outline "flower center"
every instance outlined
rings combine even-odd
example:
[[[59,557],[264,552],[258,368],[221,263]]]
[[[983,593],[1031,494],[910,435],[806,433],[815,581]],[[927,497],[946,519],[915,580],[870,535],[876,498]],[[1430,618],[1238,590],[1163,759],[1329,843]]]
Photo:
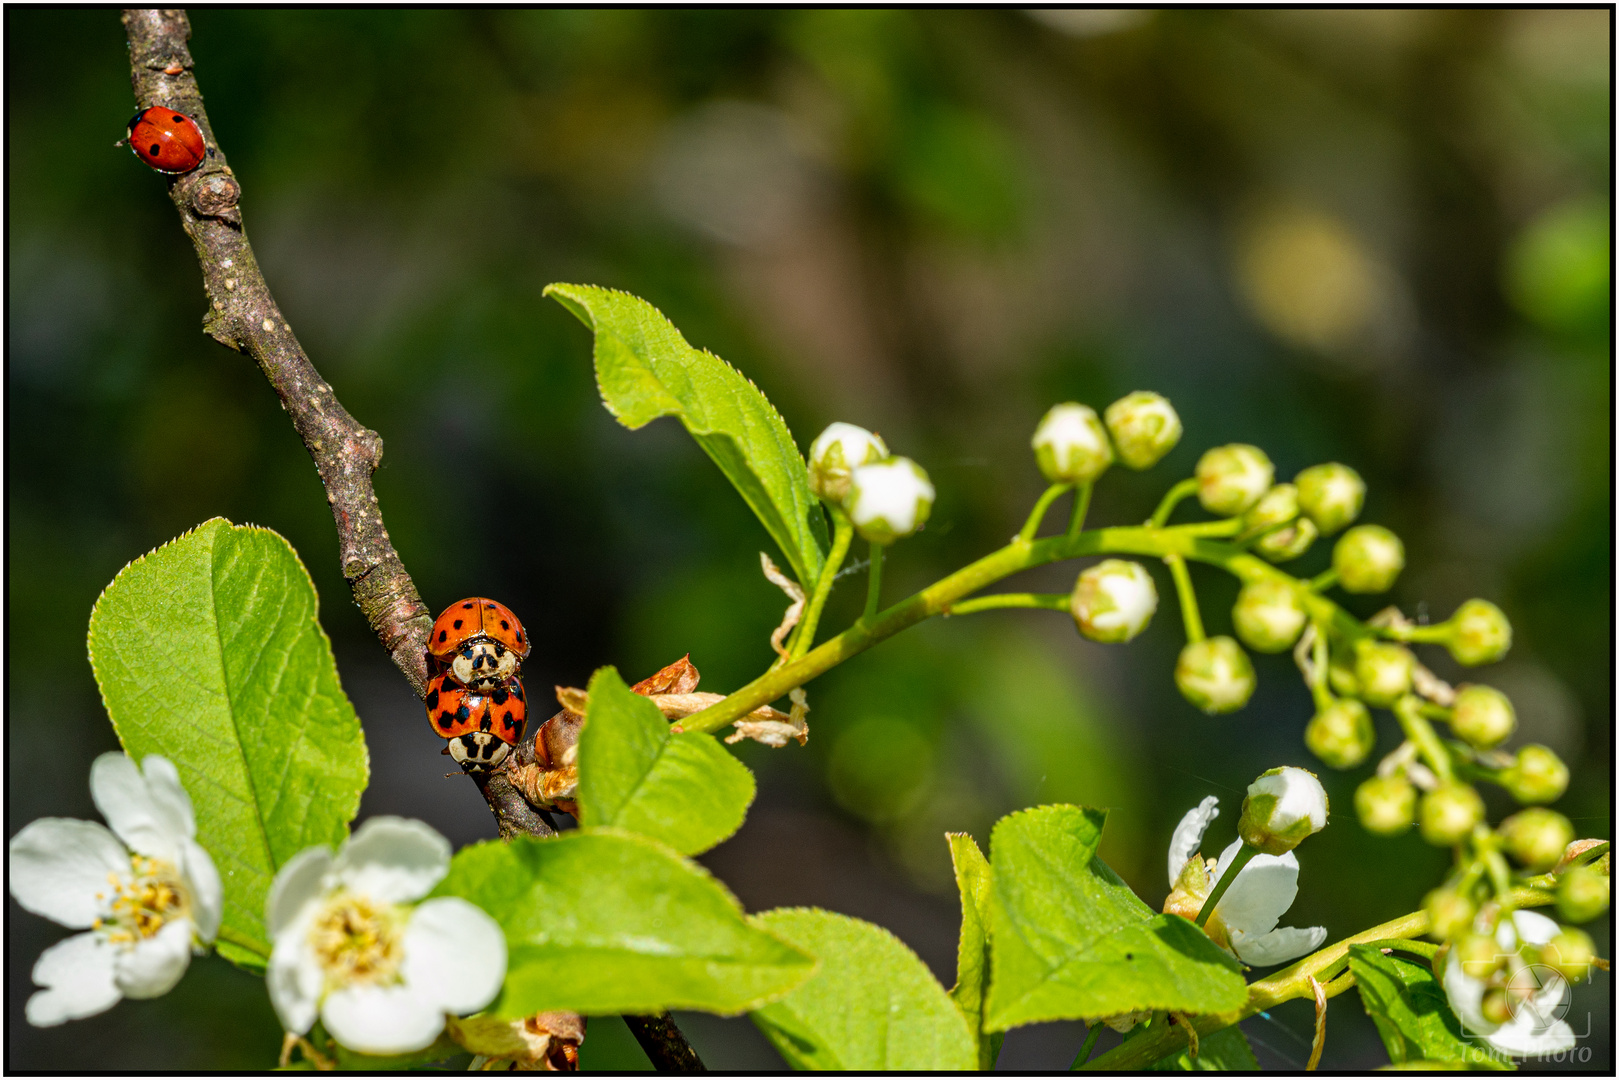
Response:
[[[341,893],[328,900],[311,927],[309,942],[325,973],[328,985],[335,988],[353,984],[393,981],[403,957],[402,922],[394,905],[380,905],[364,895]]]
[[[138,855],[131,855],[131,876],[122,879],[115,873],[108,873],[108,881],[112,891],[105,916],[96,920],[93,927],[102,931],[110,943],[129,945],[153,936],[171,919],[190,916],[190,896],[176,867],[167,862]],[[97,898],[107,899],[106,893]]]

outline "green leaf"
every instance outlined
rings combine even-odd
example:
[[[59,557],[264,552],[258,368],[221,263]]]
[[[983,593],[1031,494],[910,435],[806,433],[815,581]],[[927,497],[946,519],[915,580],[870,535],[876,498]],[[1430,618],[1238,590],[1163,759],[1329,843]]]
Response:
[[[712,353],[693,348],[656,308],[633,295],[598,287],[557,283],[546,287],[545,294],[558,300],[596,334],[594,356],[598,386],[606,407],[623,425],[633,430],[661,416],[675,415],[730,480],[782,550],[807,592],[817,580],[829,545],[824,514],[809,488],[806,466],[783,419],[753,383]]]
[[[710,735],[700,733],[674,733],[654,702],[631,691],[611,666],[597,670],[589,685],[589,703],[579,745],[579,801],[585,826],[613,826],[652,837],[689,856],[704,852],[732,835],[740,827],[755,793],[754,775]]]
[[[508,971],[502,995],[489,1011],[496,1016],[519,1017],[559,1008],[587,1014],[647,1013],[683,1008],[732,1015],[758,1007],[795,988],[813,972],[814,959],[782,940],[748,924],[737,900],[702,868],[649,838],[614,830],[587,829],[546,839],[518,838],[508,844],[489,840],[456,853],[448,876],[435,892],[463,897],[487,911],[504,929],[508,947]]]
[[[983,999],[989,973],[990,955],[990,909],[991,873],[989,864],[970,834],[946,834],[961,902],[962,920],[958,943],[957,983],[950,994],[966,1017],[977,1047],[979,1070],[993,1070],[1005,1033],[983,1031]]]
[[[288,542],[270,530],[214,519],[125,567],[98,599],[90,621],[89,653],[107,710],[124,749],[137,760],[155,752],[173,761],[194,804],[199,840],[217,864],[225,890],[220,952],[233,962],[256,967],[250,955],[269,956],[264,919],[265,896],[277,867],[306,847],[343,841],[368,779],[368,755],[357,716],[340,685],[329,641],[317,621],[318,599],[307,572]]]
[[[1244,1034],[1236,1024],[1199,1038],[1199,1054],[1194,1059],[1188,1048],[1151,1066],[1151,1071],[1235,1071],[1258,1072],[1259,1064]]]
[[[1401,1066],[1425,1061],[1459,1063],[1475,1068],[1513,1069],[1510,1059],[1494,1054],[1484,1041],[1468,1036],[1450,1008],[1442,984],[1427,966],[1381,952],[1379,948],[1366,945],[1351,945],[1348,961],[1365,1009],[1386,1046],[1392,1065]]]
[[[1222,1012],[1240,1007],[1248,994],[1238,964],[1190,922],[1176,915],[1155,915],[1096,855],[1107,811],[1061,804],[1027,810],[1002,819],[992,832],[992,978],[986,1004],[986,1027],[996,1030],[1047,1020],[1103,1017],[1140,1010],[1167,1010],[1189,1013]]]
[[[752,922],[820,958],[815,976],[778,1002],[755,1011],[752,1018],[793,1068],[820,1071],[937,1070],[972,1070],[978,1066],[973,1040],[964,1016],[918,957],[887,930],[862,921],[822,910],[797,908],[772,910],[753,917]]]

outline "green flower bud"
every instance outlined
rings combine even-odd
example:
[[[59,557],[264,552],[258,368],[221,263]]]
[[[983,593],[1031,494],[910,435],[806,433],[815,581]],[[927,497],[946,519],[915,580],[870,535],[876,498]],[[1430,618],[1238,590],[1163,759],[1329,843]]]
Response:
[[[860,465],[852,470],[845,507],[856,530],[861,536],[874,543],[888,545],[919,530],[928,518],[935,496],[935,491],[924,470],[909,458],[893,457],[879,463]]]
[[[1439,940],[1449,940],[1469,928],[1476,913],[1476,907],[1469,898],[1450,887],[1441,887],[1430,892],[1425,899],[1424,906],[1430,921],[1429,934]]]
[[[1501,775],[1501,783],[1518,802],[1526,804],[1542,804],[1556,801],[1566,790],[1570,776],[1567,767],[1553,751],[1543,745],[1529,744],[1519,749],[1514,764]]]
[[[1595,946],[1589,935],[1578,929],[1565,927],[1541,949],[1542,962],[1557,971],[1572,983],[1585,980],[1597,956]]]
[[[1266,454],[1257,447],[1244,444],[1232,444],[1207,450],[1198,463],[1195,472],[1200,503],[1211,513],[1227,517],[1241,514],[1255,504],[1271,486],[1274,476],[1274,466]]]
[[[1512,1003],[1504,989],[1492,988],[1485,992],[1479,1006],[1480,1011],[1485,1020],[1492,1024],[1503,1025],[1511,1021],[1514,1015]]]
[[[1307,468],[1295,478],[1301,511],[1313,520],[1323,535],[1331,535],[1351,523],[1361,512],[1366,488],[1362,479],[1354,469],[1338,463],[1328,463]]]
[[[1284,652],[1298,639],[1308,617],[1294,587],[1285,581],[1266,578],[1243,585],[1232,611],[1233,624],[1239,638],[1250,647],[1262,653]]]
[[[1209,715],[1239,710],[1247,703],[1255,688],[1256,678],[1251,662],[1235,640],[1225,636],[1219,636],[1187,644],[1180,653],[1174,676],[1177,685],[1186,700]]]
[[[881,437],[855,425],[838,422],[828,426],[812,443],[808,462],[810,486],[816,496],[832,504],[841,504],[847,495],[851,470],[860,465],[880,462],[890,455]]]
[[[1333,568],[1336,572],[1341,586],[1348,592],[1366,594],[1382,592],[1390,588],[1404,566],[1404,547],[1398,537],[1388,529],[1374,525],[1363,525],[1351,529],[1340,538],[1333,551]]]
[[[1306,770],[1289,766],[1269,770],[1256,779],[1248,788],[1238,826],[1239,835],[1246,844],[1270,855],[1282,855],[1327,825],[1329,813],[1328,798],[1317,777]]]
[[[1473,932],[1465,932],[1454,940],[1451,962],[1462,963],[1464,973],[1480,981],[1487,981],[1494,972],[1501,967],[1506,958],[1502,948],[1492,935]]]
[[[1177,444],[1182,434],[1182,425],[1177,413],[1168,400],[1158,394],[1146,391],[1136,391],[1111,404],[1105,411],[1105,421],[1121,461],[1131,469],[1144,470],[1157,463]]]
[[[1492,687],[1481,685],[1465,685],[1459,689],[1453,704],[1450,724],[1452,732],[1475,748],[1487,749],[1502,743],[1516,728],[1515,710],[1507,696]]]
[[[1361,640],[1355,648],[1355,674],[1363,700],[1375,706],[1388,707],[1410,690],[1415,662],[1413,654],[1403,646],[1395,643]]]
[[[1365,760],[1375,746],[1375,729],[1368,711],[1362,703],[1353,699],[1340,699],[1317,713],[1307,725],[1305,736],[1306,745],[1315,756],[1331,767],[1339,769],[1352,768]]]
[[[1570,923],[1586,923],[1601,916],[1609,907],[1611,891],[1611,877],[1592,866],[1582,865],[1570,869],[1562,874],[1559,881],[1556,904],[1558,911],[1563,920]]]
[[[1298,493],[1295,485],[1284,483],[1272,487],[1242,515],[1242,530],[1244,534],[1258,533],[1266,529],[1292,521],[1299,513]]]
[[[1422,797],[1419,808],[1419,827],[1424,840],[1436,846],[1452,846],[1466,837],[1483,818],[1485,810],[1481,797],[1470,784],[1451,782],[1439,786]]]
[[[1317,526],[1310,519],[1301,517],[1284,527],[1261,536],[1253,545],[1253,550],[1268,561],[1278,563],[1289,561],[1305,553],[1318,536]]]
[[[1413,823],[1417,806],[1417,789],[1403,776],[1396,775],[1387,777],[1373,776],[1357,787],[1354,801],[1358,817],[1366,831],[1383,836],[1397,836],[1407,831]]]
[[[1335,694],[1346,697],[1359,697],[1360,687],[1354,673],[1352,654],[1345,652],[1335,652],[1330,656],[1328,668],[1329,687]]]
[[[1133,561],[1110,559],[1086,569],[1079,575],[1070,599],[1070,610],[1081,633],[1092,640],[1105,643],[1121,643],[1129,641],[1145,629],[1156,610],[1158,599],[1153,579],[1143,566]]]
[[[1554,811],[1535,806],[1513,815],[1500,824],[1498,831],[1506,851],[1530,872],[1539,872],[1551,869],[1559,860],[1568,844],[1574,840],[1574,830],[1567,818]]]
[[[1032,444],[1041,473],[1052,483],[1086,484],[1095,481],[1114,461],[1113,449],[1101,421],[1090,407],[1075,403],[1064,403],[1052,407],[1043,417],[1032,439]]]
[[[1498,661],[1504,657],[1510,648],[1512,636],[1510,623],[1498,607],[1482,599],[1473,599],[1464,603],[1449,620],[1450,635],[1445,645],[1457,662],[1466,666],[1477,666]]]

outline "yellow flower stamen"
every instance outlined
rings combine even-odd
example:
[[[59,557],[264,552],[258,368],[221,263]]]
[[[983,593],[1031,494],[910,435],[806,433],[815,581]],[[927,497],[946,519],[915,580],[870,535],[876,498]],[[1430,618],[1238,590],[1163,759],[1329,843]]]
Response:
[[[164,861],[133,855],[131,859],[131,875],[125,879],[110,871],[107,878],[113,889],[107,912],[94,923],[95,928],[104,932],[108,941],[115,944],[131,945],[157,934],[165,924],[175,918],[189,916],[190,908],[189,896],[176,868]]]
[[[367,896],[343,892],[329,898],[315,918],[309,934],[309,943],[325,974],[328,988],[334,989],[359,983],[383,983],[396,981],[403,954],[403,920],[396,906],[377,903]]]

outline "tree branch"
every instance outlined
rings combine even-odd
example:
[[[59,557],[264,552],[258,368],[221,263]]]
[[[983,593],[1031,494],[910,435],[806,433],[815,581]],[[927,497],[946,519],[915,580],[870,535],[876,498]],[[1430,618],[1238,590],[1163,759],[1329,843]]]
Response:
[[[623,1019],[657,1071],[706,1071],[706,1067],[667,1012],[649,1015],[624,1015]]]

